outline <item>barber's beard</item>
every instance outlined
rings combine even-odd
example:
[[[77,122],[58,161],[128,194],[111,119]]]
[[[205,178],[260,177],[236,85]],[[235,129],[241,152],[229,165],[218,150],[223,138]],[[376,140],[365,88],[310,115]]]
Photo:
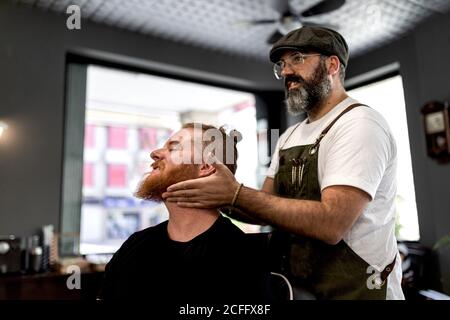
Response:
[[[138,186],[137,190],[134,194],[137,198],[159,202],[163,201],[162,195],[170,185],[183,181],[196,178],[196,174],[195,165],[189,164],[181,164],[169,169],[162,162],[155,165],[159,168],[159,172],[146,174]]]
[[[289,76],[285,78],[285,84],[287,88],[288,82],[293,81],[299,83],[300,87],[289,90],[286,89],[286,98],[285,103],[290,114],[294,115],[298,115],[304,112],[309,113],[313,112],[318,106],[322,104],[329,95],[331,91],[331,83],[327,76],[325,61],[321,60],[310,80],[306,80],[300,76]]]

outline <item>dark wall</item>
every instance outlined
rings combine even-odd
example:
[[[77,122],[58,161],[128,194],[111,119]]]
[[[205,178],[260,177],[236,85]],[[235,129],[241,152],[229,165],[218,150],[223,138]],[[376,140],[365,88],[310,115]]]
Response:
[[[139,67],[180,76],[194,78],[212,83],[237,86],[248,90],[261,90],[278,88],[279,84],[272,76],[269,62],[263,62],[220,54],[143,36],[82,21],[81,30],[70,31],[66,27],[66,16],[48,13],[0,1],[0,118],[9,124],[9,129],[0,142],[0,234],[28,235],[44,224],[59,226],[61,188],[64,104],[65,62],[66,52],[74,52],[134,65]]]
[[[286,124],[286,109],[283,102],[284,98],[284,91],[265,91],[263,92],[258,92],[256,96],[257,117],[258,119],[262,118],[267,119],[267,125],[269,129],[268,136],[268,152],[269,152],[268,156],[271,157],[276,145],[277,136],[284,132],[287,129]],[[270,131],[270,129],[279,129],[278,135],[274,132]],[[276,138],[271,138],[273,134]]]
[[[421,243],[429,247],[433,246],[441,237],[450,234],[450,165],[441,165],[427,157],[424,132],[420,110],[423,105],[431,100],[450,101],[450,15],[439,15],[436,19],[428,21],[414,30],[411,34],[392,44],[350,61],[347,74],[349,79],[396,62],[400,63],[400,71],[403,81],[413,169],[417,204],[418,209]],[[439,255],[442,277],[446,292],[450,292],[450,249],[441,251]]]

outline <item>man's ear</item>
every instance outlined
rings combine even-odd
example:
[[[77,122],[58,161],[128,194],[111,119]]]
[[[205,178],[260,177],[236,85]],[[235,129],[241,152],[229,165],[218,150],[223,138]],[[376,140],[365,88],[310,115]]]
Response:
[[[333,76],[339,73],[340,63],[340,61],[338,57],[336,56],[330,56],[329,59],[329,66],[328,71],[331,76]]]
[[[210,164],[206,163],[204,163],[200,165],[199,170],[199,177],[205,177],[210,175],[214,173],[215,173],[216,170],[215,167]]]

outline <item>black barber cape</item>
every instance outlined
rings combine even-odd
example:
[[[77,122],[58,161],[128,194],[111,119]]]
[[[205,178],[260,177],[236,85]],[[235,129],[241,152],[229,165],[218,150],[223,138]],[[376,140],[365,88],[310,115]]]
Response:
[[[212,302],[253,301],[267,300],[267,286],[269,273],[264,262],[264,258],[258,255],[246,239],[245,234],[227,218],[220,216],[208,230],[187,242],[179,242],[169,239],[167,231],[167,221],[160,224],[135,233],[128,239],[116,253],[106,267],[104,282],[99,298],[104,299],[144,299],[149,302],[167,301],[176,302]]]

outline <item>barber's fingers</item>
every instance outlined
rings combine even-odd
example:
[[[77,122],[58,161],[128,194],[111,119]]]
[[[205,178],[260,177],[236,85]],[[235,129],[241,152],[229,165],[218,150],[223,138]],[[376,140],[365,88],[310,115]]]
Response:
[[[180,202],[192,203],[197,202],[197,200],[184,197],[172,197],[165,199],[165,201],[173,203],[182,203]]]
[[[181,190],[170,191],[164,192],[162,196],[164,199],[169,198],[169,201],[171,197],[172,198],[178,197],[179,198],[193,198],[201,193],[199,191],[198,189],[179,189]]]
[[[175,203],[179,206],[183,207],[196,208],[210,208],[214,207],[214,205],[205,199],[200,198],[178,197],[172,197],[165,199],[165,201],[173,203]]]
[[[180,182],[177,183],[172,185],[167,188],[167,191],[171,192],[179,190],[183,190],[196,189],[198,185],[199,181],[203,178],[198,178],[200,179],[193,179]]]

